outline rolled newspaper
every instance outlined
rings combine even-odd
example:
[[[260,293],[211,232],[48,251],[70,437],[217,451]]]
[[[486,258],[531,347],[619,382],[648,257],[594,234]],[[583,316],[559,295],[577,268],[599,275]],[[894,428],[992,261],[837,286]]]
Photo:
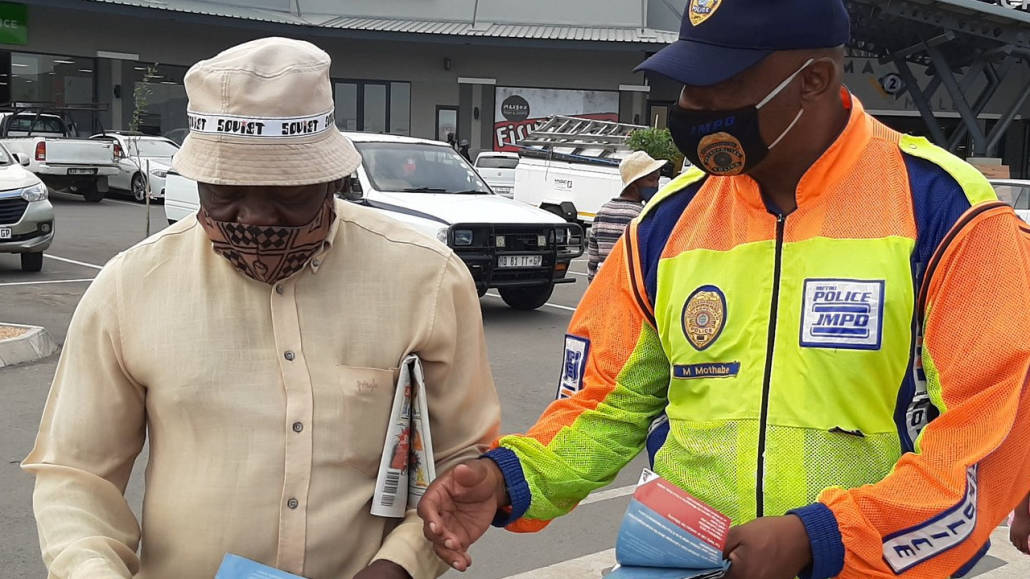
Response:
[[[409,354],[402,363],[397,384],[371,509],[371,515],[392,518],[403,518],[407,510],[415,508],[428,486],[435,478],[435,466],[423,369],[419,357]]]

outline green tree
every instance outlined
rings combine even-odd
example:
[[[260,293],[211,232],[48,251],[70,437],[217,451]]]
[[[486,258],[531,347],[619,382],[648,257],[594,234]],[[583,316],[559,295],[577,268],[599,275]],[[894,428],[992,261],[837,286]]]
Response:
[[[635,151],[643,151],[657,160],[666,160],[670,162],[665,171],[667,175],[677,175],[683,164],[684,157],[677,148],[668,129],[647,128],[634,131],[630,136],[627,143],[630,148]]]
[[[148,103],[148,99],[152,95],[151,82],[157,78],[157,63],[147,65],[142,81],[135,84],[133,95],[133,99],[134,107],[129,127],[129,131],[139,131]]]

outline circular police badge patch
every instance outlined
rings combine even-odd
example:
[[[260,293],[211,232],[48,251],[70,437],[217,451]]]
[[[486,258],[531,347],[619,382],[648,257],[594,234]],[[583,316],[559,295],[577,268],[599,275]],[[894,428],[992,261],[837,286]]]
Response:
[[[707,136],[702,139],[698,147],[698,155],[705,170],[712,175],[721,176],[739,175],[743,170],[746,162],[746,154],[743,147],[738,139],[726,132],[719,132]]]
[[[682,322],[684,334],[693,347],[699,351],[704,350],[710,346],[717,340],[725,325],[727,309],[725,296],[721,290],[713,285],[699,287],[686,300],[682,315]]]

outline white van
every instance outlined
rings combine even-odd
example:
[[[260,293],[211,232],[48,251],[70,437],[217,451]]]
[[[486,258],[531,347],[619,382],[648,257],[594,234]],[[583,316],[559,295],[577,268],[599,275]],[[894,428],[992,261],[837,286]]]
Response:
[[[490,288],[497,288],[504,301],[514,309],[529,310],[538,308],[548,301],[556,284],[576,283],[567,274],[571,260],[583,254],[583,229],[549,212],[494,194],[471,165],[446,143],[398,136],[346,133],[363,157],[363,163],[346,182],[340,196],[348,201],[377,209],[450,246],[469,268],[481,296]],[[170,223],[194,215],[199,208],[196,183],[172,171],[168,175],[165,190],[165,212]]]
[[[514,199],[554,213],[569,221],[590,224],[603,204],[621,195],[623,189],[619,167],[622,160],[634,152],[628,145],[629,138],[634,131],[648,128],[636,125],[555,115],[520,141],[520,158],[515,174],[515,188]],[[659,182],[663,186],[672,180],[666,177]]]

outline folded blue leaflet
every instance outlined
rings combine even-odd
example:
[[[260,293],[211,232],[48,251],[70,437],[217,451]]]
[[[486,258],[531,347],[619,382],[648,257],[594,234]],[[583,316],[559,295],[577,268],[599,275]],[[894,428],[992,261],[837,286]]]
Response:
[[[306,578],[273,568],[233,554],[226,554],[214,579],[304,579]]]

